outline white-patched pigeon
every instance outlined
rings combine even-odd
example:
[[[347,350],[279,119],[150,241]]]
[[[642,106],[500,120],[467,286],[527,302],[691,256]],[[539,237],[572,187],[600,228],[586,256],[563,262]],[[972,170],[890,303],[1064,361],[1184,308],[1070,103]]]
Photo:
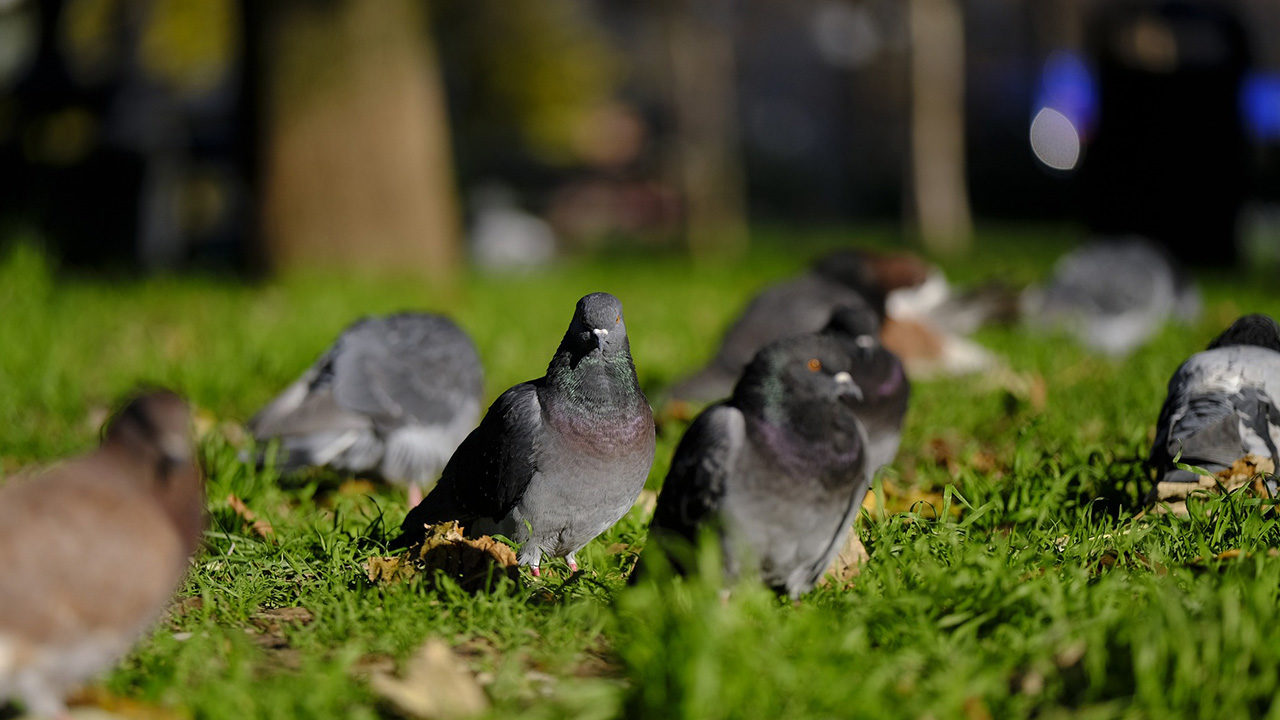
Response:
[[[1066,329],[1091,349],[1114,356],[1125,356],[1144,343],[1172,318],[1188,322],[1198,316],[1201,306],[1199,293],[1189,279],[1162,249],[1141,238],[1128,237],[1095,241],[1068,253],[1057,262],[1051,279],[1045,287],[1027,289],[1022,299],[1022,314],[1033,327]]]
[[[1270,459],[1274,468],[1280,468],[1280,405],[1280,328],[1271,317],[1256,314],[1240,317],[1203,351],[1193,355],[1180,366],[1169,382],[1167,396],[1159,417],[1156,437],[1150,453],[1150,461],[1158,473],[1157,482],[1197,482],[1197,474],[1176,467],[1173,460],[1216,473],[1231,467],[1235,461],[1247,455]]]
[[[285,472],[309,466],[326,466],[353,473],[375,473],[393,484],[408,486],[410,503],[416,504],[437,478],[443,465],[478,421],[483,395],[483,371],[475,346],[466,334],[448,318],[428,313],[406,313],[362,319],[349,326],[319,360],[250,421],[249,428],[258,441],[279,440]]]
[[[721,399],[730,393],[743,369],[758,350],[777,339],[818,331],[825,326],[835,308],[867,306],[883,319],[887,294],[895,289],[913,286],[924,281],[928,273],[928,265],[915,256],[907,254],[884,254],[863,250],[841,250],[819,257],[806,274],[767,288],[753,298],[727,331],[715,356],[702,370],[675,385],[668,393],[672,399],[699,402]]]

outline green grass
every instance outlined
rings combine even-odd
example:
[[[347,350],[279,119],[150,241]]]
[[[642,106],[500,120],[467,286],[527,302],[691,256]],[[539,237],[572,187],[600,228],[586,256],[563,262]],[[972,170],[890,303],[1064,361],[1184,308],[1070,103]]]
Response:
[[[1240,311],[1280,312],[1280,300],[1264,277],[1204,277],[1208,311],[1193,327],[1172,326],[1123,363],[1100,359],[1057,337],[1029,337],[1013,329],[984,329],[979,338],[1006,358],[1017,382],[973,378],[917,384],[899,461],[877,483],[878,503],[860,521],[871,559],[850,588],[819,588],[795,606],[748,586],[723,603],[713,578],[625,588],[622,573],[644,541],[646,519],[636,510],[584,551],[584,574],[512,586],[475,596],[416,580],[386,587],[368,583],[361,568],[406,512],[399,492],[351,493],[326,474],[283,479],[239,462],[230,430],[303,370],[345,324],[360,315],[415,307],[448,311],[474,336],[486,365],[489,396],[542,372],[580,294],[605,288],[623,299],[642,384],[652,393],[709,356],[725,323],[760,284],[796,270],[812,252],[851,237],[834,230],[764,238],[746,261],[726,267],[693,269],[672,256],[627,255],[569,262],[543,274],[497,278],[469,275],[449,289],[419,281],[304,276],[255,285],[203,276],[110,281],[59,276],[37,252],[19,249],[0,258],[0,466],[5,472],[90,448],[104,410],[137,383],[167,384],[185,393],[216,424],[203,441],[212,521],[206,545],[180,595],[190,599],[100,683],[112,694],[196,718],[382,717],[390,714],[368,687],[364,669],[402,661],[429,637],[443,638],[484,681],[495,718],[539,718],[1150,717],[1280,716],[1280,624],[1274,622],[1280,593],[1280,525],[1240,496],[1207,501],[1190,518],[1134,517],[1145,480],[1141,466],[1169,374]],[[959,283],[997,277],[1018,285],[1042,276],[1071,237],[1062,230],[995,229],[984,233],[973,256],[948,267]],[[257,538],[228,505],[232,493],[275,526],[273,539]],[[315,618],[264,633],[261,612],[304,606]],[[659,485],[682,427],[663,428],[650,484]],[[1044,381],[1044,404],[1023,388]]]

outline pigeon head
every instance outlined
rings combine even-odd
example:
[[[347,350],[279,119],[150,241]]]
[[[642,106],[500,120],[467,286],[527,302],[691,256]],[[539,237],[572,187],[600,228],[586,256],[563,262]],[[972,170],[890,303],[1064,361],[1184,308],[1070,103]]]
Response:
[[[841,306],[834,310],[828,323],[821,332],[826,335],[833,335],[850,338],[861,343],[858,338],[869,338],[869,345],[877,344],[882,322],[870,306]]]
[[[902,288],[914,287],[924,282],[929,277],[929,265],[922,259],[910,253],[883,253],[861,249],[857,250],[847,249],[832,252],[818,258],[812,265],[813,272],[827,279],[841,284],[863,294],[878,312],[883,313],[884,300],[890,291]]]
[[[596,292],[585,296],[578,301],[573,318],[562,342],[562,348],[571,350],[578,358],[595,352],[605,356],[629,353],[629,349],[621,302],[613,295],[603,292]]]
[[[203,528],[204,488],[191,439],[190,409],[181,397],[171,391],[159,390],[141,394],[130,401],[109,421],[104,430],[103,447],[133,466],[140,466],[149,471],[126,474],[148,484],[142,489],[152,495],[162,506],[191,550],[198,541]]]
[[[1209,344],[1208,349],[1237,345],[1254,345],[1280,352],[1280,327],[1275,320],[1264,314],[1250,314],[1241,317]]]
[[[734,391],[734,401],[742,410],[756,414],[774,425],[787,428],[803,437],[813,439],[825,437],[831,432],[854,421],[852,408],[863,400],[863,389],[853,380],[853,359],[835,339],[818,335],[806,335],[775,342],[758,352],[744,372]]]

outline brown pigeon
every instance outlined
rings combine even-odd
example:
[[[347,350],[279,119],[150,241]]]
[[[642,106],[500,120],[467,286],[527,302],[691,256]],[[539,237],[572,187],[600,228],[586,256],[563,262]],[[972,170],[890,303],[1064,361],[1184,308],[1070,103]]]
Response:
[[[67,461],[37,475],[12,480],[0,489],[0,674],[0,701],[19,700],[30,714],[54,717],[65,715],[64,694],[112,665],[162,613],[184,576],[204,528],[204,487],[191,445],[189,410],[182,399],[169,391],[148,392],[127,404],[105,427],[101,446],[90,454]]]

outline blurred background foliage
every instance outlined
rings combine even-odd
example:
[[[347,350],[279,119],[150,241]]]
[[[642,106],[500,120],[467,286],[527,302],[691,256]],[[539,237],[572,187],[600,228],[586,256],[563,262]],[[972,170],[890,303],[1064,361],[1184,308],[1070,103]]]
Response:
[[[873,222],[899,225],[899,241],[961,252],[976,220],[1070,221],[1085,234],[1144,234],[1170,245],[1188,244],[1179,234],[1275,258],[1280,211],[1280,8],[1264,0],[1011,1],[1007,0],[719,0],[707,1],[498,0],[358,3],[353,0],[3,0],[0,14],[0,237],[38,235],[68,267],[221,268],[263,273],[302,265],[416,272],[448,283],[465,257],[488,267],[532,266],[584,248],[671,248],[718,261],[740,254],[752,222],[807,226]]]

